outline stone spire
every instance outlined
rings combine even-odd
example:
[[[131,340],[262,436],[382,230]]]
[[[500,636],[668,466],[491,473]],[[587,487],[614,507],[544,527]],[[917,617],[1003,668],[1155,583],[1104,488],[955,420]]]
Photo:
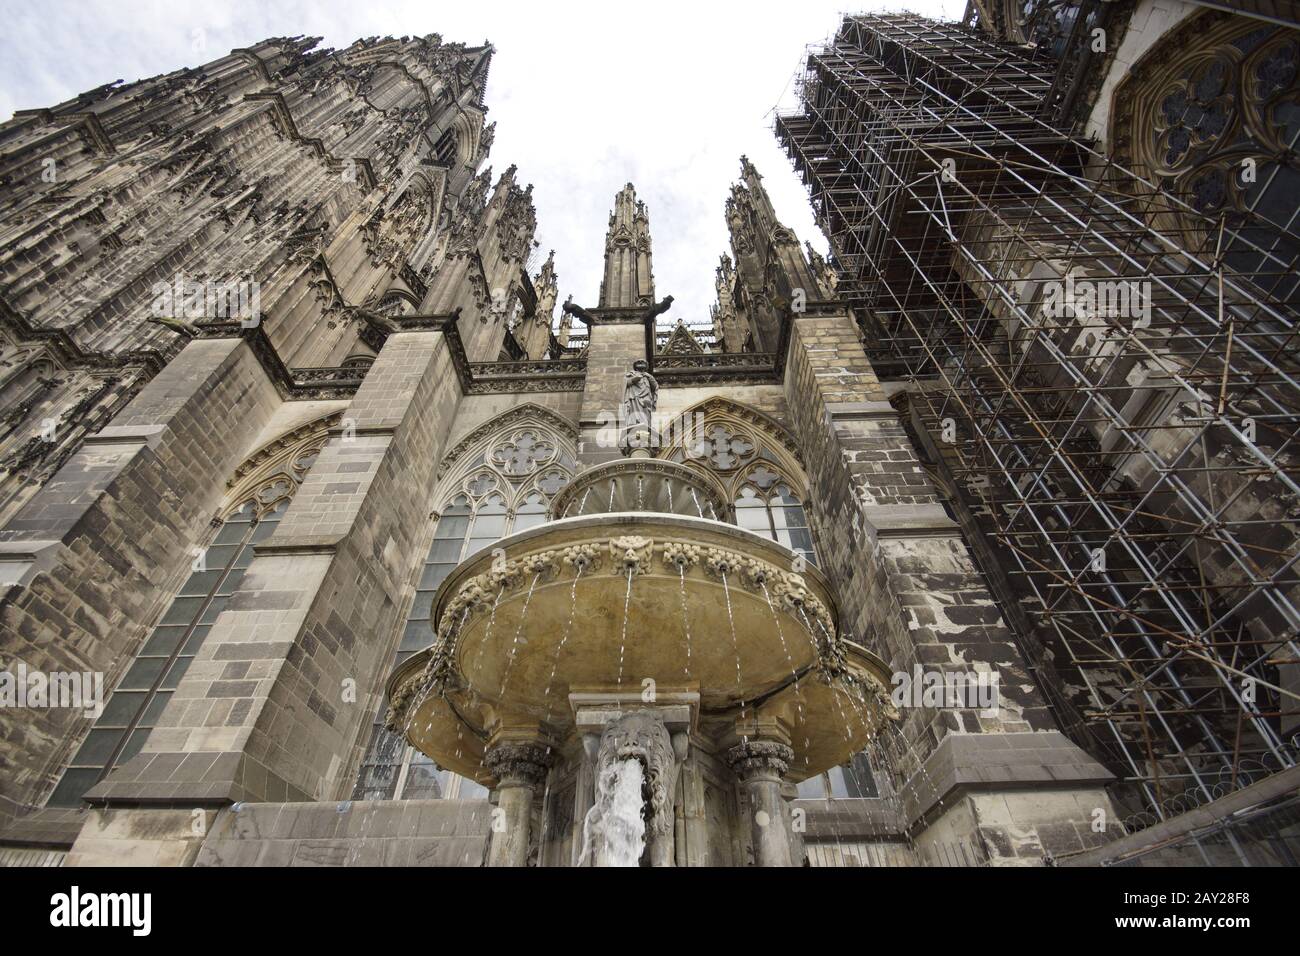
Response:
[[[514,330],[515,337],[530,359],[543,359],[548,349],[558,291],[558,279],[554,267],[554,250],[552,249],[540,271],[531,281],[535,297],[532,316],[518,328]]]
[[[605,249],[605,268],[600,293],[599,308],[626,308],[651,305],[655,302],[651,244],[647,211],[644,203],[637,200],[634,185],[629,183],[616,195],[614,208],[610,216]]]
[[[731,258],[724,253],[720,256],[719,265],[715,270],[716,304],[711,307],[710,314],[713,324],[713,331],[719,350],[730,352],[744,351],[747,337],[747,329],[743,320],[738,313],[733,295],[733,289],[735,281],[735,272]]]
[[[533,246],[533,237],[537,224],[531,184],[522,189],[516,182],[517,168],[512,164],[499,178],[489,198],[485,198],[486,180],[481,176],[473,182],[465,206],[465,214],[422,303],[422,312],[441,315],[461,309],[460,333],[471,361],[490,361],[498,358],[507,324],[516,318],[523,291],[524,267]]]
[[[741,156],[741,182],[733,185],[725,208],[736,267],[736,308],[741,320],[748,325],[756,351],[770,351],[778,348],[781,324],[786,311],[798,298],[804,302],[821,298],[823,294],[794,233],[778,220],[758,172],[745,156]]]

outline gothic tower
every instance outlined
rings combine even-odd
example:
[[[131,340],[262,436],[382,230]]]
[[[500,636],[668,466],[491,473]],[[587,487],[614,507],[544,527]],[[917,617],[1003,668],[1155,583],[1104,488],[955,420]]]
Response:
[[[266,532],[304,478],[334,469],[352,478],[318,488],[335,504],[354,496],[352,517],[301,524],[298,559],[260,553],[246,574],[291,559],[297,565],[294,580],[328,587],[362,518],[367,487],[384,481],[394,455],[411,452],[400,414],[378,396],[419,386],[407,366],[378,359],[442,333],[406,331],[447,326],[459,362],[497,359],[510,321],[531,317],[531,291],[525,269],[536,223],[530,187],[520,187],[513,166],[496,183],[478,170],[493,144],[483,99],[492,47],[445,42],[438,35],[361,40],[342,50],[317,49],[311,37],[272,39],[201,66],[123,85],[119,80],[54,107],[20,112],[0,127],[0,606],[7,655],[46,671],[104,672],[119,689],[107,722],[89,732],[68,711],[44,710],[27,722],[7,708],[0,719],[11,742],[0,784],[0,819],[47,800],[73,807],[109,771],[132,764],[158,708],[173,694],[197,644],[123,675],[212,522],[236,520],[226,508],[231,494],[251,493],[250,514]],[[226,779],[246,779],[248,752],[234,736],[257,734],[288,704],[286,661],[274,652],[258,663],[216,669],[263,675],[224,699],[217,714],[176,711],[168,719],[174,728],[192,727],[190,743],[233,759]],[[393,550],[404,534],[389,518],[371,517],[363,549],[373,560],[350,576],[358,607],[381,618],[396,613],[403,561]],[[347,763],[347,739],[268,776],[277,793],[310,793]],[[330,665],[373,684],[385,655],[349,650],[318,632],[341,655]],[[292,452],[260,492],[248,482]],[[173,729],[167,751],[183,754],[187,733]],[[144,672],[163,667],[171,673],[162,691]],[[312,704],[324,727],[334,722],[324,704]],[[302,627],[312,631],[305,590]]]
[[[599,306],[603,308],[624,308],[650,305],[654,300],[654,282],[648,213],[645,204],[637,199],[633,185],[629,182],[616,196],[613,210],[610,217],[605,246],[605,269],[600,291]]]

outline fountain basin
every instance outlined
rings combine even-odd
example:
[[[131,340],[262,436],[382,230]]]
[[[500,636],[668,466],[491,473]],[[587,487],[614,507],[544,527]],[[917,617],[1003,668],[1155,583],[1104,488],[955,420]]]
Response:
[[[539,726],[558,742],[570,737],[574,723],[568,697],[573,688],[600,687],[653,693],[654,687],[689,686],[698,688],[701,732],[724,739],[740,721],[773,717],[787,726],[796,756],[789,773],[796,780],[836,766],[861,747],[889,713],[889,669],[870,652],[837,636],[835,601],[823,577],[778,543],[722,522],[671,514],[631,512],[562,519],[510,536],[458,566],[443,584],[433,606],[440,640],[407,660],[389,679],[392,722],[414,746],[448,768],[485,783],[492,778],[482,766],[485,741],[501,726]]]

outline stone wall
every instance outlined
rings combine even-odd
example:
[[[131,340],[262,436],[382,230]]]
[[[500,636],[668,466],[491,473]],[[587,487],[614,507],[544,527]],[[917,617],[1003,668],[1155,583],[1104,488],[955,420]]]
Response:
[[[425,523],[438,460],[459,394],[442,334],[434,332],[392,335],[271,539],[259,546],[239,592],[231,598],[143,751],[90,793],[90,799],[217,804],[238,800],[305,800],[347,796],[393,650],[399,615]],[[225,718],[210,726],[218,707]]]
[[[0,564],[7,585],[0,601],[0,621],[7,666],[21,661],[34,670],[102,672],[109,689],[130,665],[143,640],[190,566],[192,546],[202,538],[222,501],[227,477],[250,450],[248,443],[279,406],[279,398],[247,346],[235,339],[193,342],[90,442],[0,532]],[[91,725],[79,709],[0,709],[5,773],[0,774],[0,823],[25,806],[38,805],[56,780],[64,762]]]
[[[492,808],[487,800],[421,800],[417,801],[365,801],[334,803],[244,804],[220,812],[198,852],[195,866],[395,866],[480,867],[486,852]]]

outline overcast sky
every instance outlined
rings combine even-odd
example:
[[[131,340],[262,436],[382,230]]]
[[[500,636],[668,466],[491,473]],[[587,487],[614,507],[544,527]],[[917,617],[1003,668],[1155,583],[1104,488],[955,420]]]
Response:
[[[806,47],[831,36],[843,12],[910,10],[951,20],[961,16],[966,0],[832,0],[739,3],[608,0],[593,3],[502,0],[349,0],[220,2],[100,0],[0,0],[0,117],[19,109],[49,106],[115,79],[128,81],[203,63],[267,37],[301,34],[324,37],[323,45],[342,48],[359,37],[440,34],[447,40],[495,45],[486,101],[498,131],[489,161],[497,175],[512,162],[519,166],[519,181],[533,183],[542,256],[554,247],[561,295],[590,306],[598,299],[604,234],[614,193],[630,180],[649,207],[657,294],[676,297],[669,317],[704,323],[714,298],[713,274],[719,255],[729,247],[722,207],[743,153],[756,163],[782,221],[824,253],[827,245],[814,227],[806,196],[771,131],[774,108],[796,105],[792,79],[804,60]]]

